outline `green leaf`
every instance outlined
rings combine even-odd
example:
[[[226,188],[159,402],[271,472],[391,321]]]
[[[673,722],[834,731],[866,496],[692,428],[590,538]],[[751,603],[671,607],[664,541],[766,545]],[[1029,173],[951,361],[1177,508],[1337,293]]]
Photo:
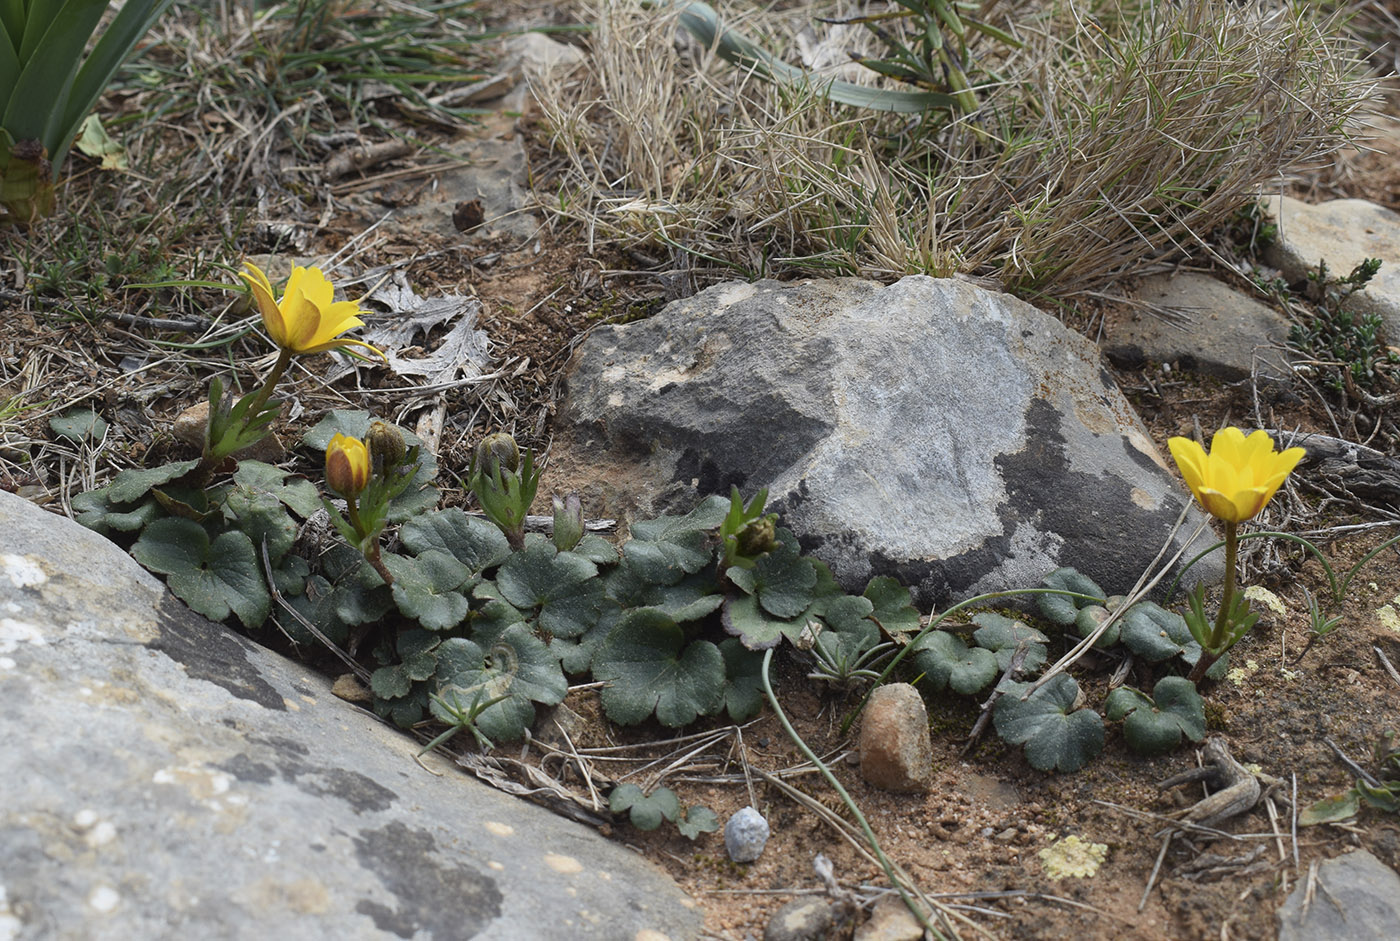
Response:
[[[1300,826],[1312,826],[1327,823],[1337,823],[1353,818],[1360,812],[1359,795],[1355,789],[1349,789],[1344,792],[1321,800],[1304,809],[1299,815],[1298,822]]]
[[[594,678],[609,684],[600,693],[607,716],[620,724],[635,724],[648,718],[653,712],[663,724],[673,728],[687,725],[699,715],[712,714],[722,706],[724,697],[725,662],[717,646],[707,641],[696,641],[686,646],[684,633],[671,617],[653,609],[642,609],[626,613],[593,658]]]
[[[726,631],[740,639],[745,647],[751,650],[763,650],[775,646],[785,637],[794,642],[798,640],[807,622],[803,620],[788,620],[775,618],[762,609],[757,599],[752,595],[740,593],[726,598],[721,608],[721,620]]]
[[[998,675],[997,657],[993,652],[979,647],[970,647],[958,636],[946,631],[932,631],[919,641],[914,652],[909,658],[914,669],[922,673],[935,691],[950,688],[965,695],[978,693],[992,683]]]
[[[631,554],[645,557],[650,564],[680,570],[671,581],[678,581],[681,575],[695,573],[712,561],[713,553],[706,535],[722,523],[729,508],[729,502],[722,497],[711,496],[684,517],[662,516],[654,520],[636,522],[631,529],[632,538],[623,548],[624,556]],[[659,583],[663,579],[648,576],[648,580]]]
[[[1107,715],[1111,721],[1125,719],[1124,736],[1130,747],[1139,754],[1150,755],[1165,754],[1178,746],[1183,735],[1193,741],[1200,741],[1204,736],[1206,728],[1203,702],[1192,682],[1182,677],[1168,676],[1156,683],[1151,699],[1136,689],[1124,687],[1112,691],[1104,702]]]
[[[302,591],[294,596],[284,591],[286,601],[299,614],[316,627],[334,644],[343,645],[349,635],[349,626],[336,615],[335,587],[321,575],[313,575],[305,579]],[[322,642],[295,618],[279,611],[274,614],[277,623],[295,644],[318,645]],[[297,556],[289,554],[284,561],[284,566],[296,561],[305,562]]]
[[[191,520],[168,518],[151,522],[131,550],[131,554],[148,569],[167,575],[170,589],[194,610],[215,621],[223,621],[233,612],[247,628],[259,627],[266,619],[270,610],[271,598],[262,577],[260,560],[250,538],[239,530],[224,532],[211,542],[205,528]]]
[[[606,579],[607,595],[626,608],[654,607],[663,611],[679,623],[700,620],[719,608],[725,598],[716,592],[716,584],[712,575],[701,573],[685,577],[673,584],[654,584],[643,579],[634,565],[624,560]]]
[[[597,650],[605,643],[608,636],[621,618],[622,610],[615,602],[605,599],[598,621],[581,637],[569,639],[553,638],[549,643],[550,650],[559,656],[561,666],[568,674],[579,675],[591,672],[593,660]]]
[[[1089,604],[1080,609],[1076,617],[1075,626],[1080,637],[1086,639],[1114,614],[1105,606]],[[1121,618],[1114,621],[1092,646],[1098,649],[1107,649],[1118,642],[1122,626]]]
[[[791,544],[784,542],[777,545],[774,550],[758,558],[752,568],[732,567],[725,574],[735,585],[756,596],[763,609],[777,618],[790,619],[804,613],[814,600],[813,589],[817,582],[817,572],[811,560],[801,557]]]
[[[629,818],[633,826],[640,830],[649,831],[659,828],[664,820],[677,820],[681,813],[680,803],[674,792],[664,787],[658,788],[650,795],[645,795],[636,784],[624,783],[615,788],[609,797],[610,810],[614,813],[629,812]]]
[[[145,496],[151,489],[178,479],[193,470],[198,464],[198,460],[190,460],[163,465],[149,469],[129,469],[119,472],[113,479],[107,490],[108,499],[114,504],[133,503]]]
[[[994,710],[994,723],[999,736],[1011,744],[1024,745],[1027,759],[1034,768],[1044,771],[1055,769],[1066,773],[1078,770],[1103,749],[1104,731],[1101,718],[1089,708],[1074,710],[1079,691],[1077,684],[1068,674],[1058,674],[1023,702],[1021,697],[1031,684],[1007,682]]]
[[[920,615],[912,605],[910,592],[895,579],[888,576],[878,576],[869,581],[863,595],[872,602],[873,610],[870,616],[882,626],[886,633],[895,636],[903,634],[913,635],[920,629]]]
[[[164,514],[154,498],[148,498],[133,507],[127,504],[115,504],[109,499],[110,487],[79,493],[71,499],[77,522],[100,533],[106,534],[110,530],[128,532],[137,531]]]
[[[499,528],[482,518],[470,516],[457,506],[421,514],[405,522],[400,531],[400,538],[404,546],[416,554],[431,549],[438,549],[449,553],[476,574],[503,562],[512,556],[509,544]]]
[[[236,484],[228,491],[223,504],[223,516],[230,526],[245,533],[260,550],[265,541],[270,560],[275,564],[290,550],[298,534],[298,527],[276,495],[267,491]]]
[[[266,463],[252,460],[241,460],[232,477],[235,487],[264,491],[271,494],[302,519],[306,519],[322,509],[321,497],[313,483],[304,477],[294,476],[290,472]]]
[[[762,683],[763,653],[746,649],[739,639],[730,637],[720,642],[718,646],[724,661],[726,678],[724,690],[724,706],[733,722],[740,723],[747,721],[760,711],[764,698]]]
[[[372,673],[370,681],[371,691],[377,696],[384,700],[396,699],[408,694],[412,683],[407,671],[402,664],[378,668]]]
[[[718,830],[720,825],[717,817],[709,808],[702,806],[685,807],[675,821],[678,831],[688,839],[695,840],[702,834]]]
[[[1102,599],[1106,597],[1098,585],[1072,567],[1063,567],[1052,572],[1042,580],[1042,587],[1074,592]],[[1075,623],[1079,609],[1092,602],[1060,595],[1042,594],[1036,596],[1039,610],[1051,622],[1064,626]]]
[[[425,629],[440,631],[453,629],[466,618],[469,608],[468,599],[458,590],[470,575],[469,569],[448,553],[435,549],[430,549],[411,559],[389,553],[382,554],[383,563],[393,577],[392,594],[394,601],[404,615],[418,621]]]
[[[1134,654],[1149,662],[1158,662],[1181,654],[1194,642],[1191,633],[1184,619],[1178,614],[1168,611],[1148,600],[1133,605],[1121,618],[1121,640]]]
[[[619,559],[619,550],[614,544],[605,538],[593,533],[589,533],[584,535],[580,541],[571,551],[593,562],[597,565],[615,565]]]
[[[1381,811],[1392,813],[1400,813],[1400,781],[1387,782],[1378,787],[1373,787],[1363,780],[1357,780],[1354,790],[1367,804]]]
[[[87,441],[100,441],[105,436],[108,425],[93,409],[73,409],[60,416],[55,416],[48,421],[52,431],[59,436],[80,445]]]
[[[1038,630],[1018,620],[992,612],[980,612],[972,617],[973,623],[980,626],[973,636],[978,645],[995,653],[998,672],[1004,672],[1009,669],[1018,647],[1025,646],[1026,652],[1020,670],[1021,674],[1034,674],[1046,661],[1049,638]]]
[[[540,607],[539,625],[542,630],[561,637],[578,637],[596,622],[604,597],[604,583],[596,578],[597,569],[594,563],[572,552],[558,552],[551,542],[538,538],[528,543],[524,549],[513,554],[498,570],[495,583],[506,601],[521,609]]]
[[[517,741],[534,721],[534,704],[555,705],[563,700],[569,688],[556,655],[522,624],[506,627],[494,644],[485,649],[473,642],[462,638],[450,638],[437,647],[439,695],[445,699],[453,698],[462,707],[469,706],[479,691],[485,702],[505,695],[503,700],[487,708],[477,717],[476,725],[483,734],[496,741]]]

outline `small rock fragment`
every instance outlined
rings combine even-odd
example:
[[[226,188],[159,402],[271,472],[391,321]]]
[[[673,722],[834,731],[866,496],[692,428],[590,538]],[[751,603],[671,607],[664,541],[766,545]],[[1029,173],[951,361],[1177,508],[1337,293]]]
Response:
[[[751,862],[758,859],[763,851],[770,833],[769,825],[765,818],[752,807],[745,807],[733,814],[726,823],[724,833],[726,849],[731,860],[742,863]]]
[[[1300,879],[1298,885],[1277,913],[1279,941],[1307,941],[1324,938],[1333,941],[1367,941],[1400,937],[1400,876],[1368,851],[1360,849],[1325,862],[1317,868],[1316,891],[1312,893],[1310,905],[1306,900],[1313,885],[1311,879]]]
[[[823,941],[828,938],[836,920],[833,904],[820,897],[807,896],[790,902],[778,910],[770,919],[764,931],[764,941]]]
[[[367,704],[373,703],[374,699],[373,693],[353,674],[346,673],[341,675],[335,680],[331,690],[332,694],[341,699],[349,702]]]
[[[924,930],[915,917],[898,895],[887,895],[876,902],[869,918],[855,932],[853,941],[920,941],[924,935]]]
[[[888,791],[909,792],[928,790],[932,777],[932,749],[926,708],[916,689],[910,684],[896,683],[878,687],[870,697],[863,715],[859,743],[861,773],[869,785]]]
[[[176,439],[194,449],[202,450],[204,443],[208,421],[209,404],[206,399],[190,407],[177,416],[172,424],[171,431]],[[235,453],[234,457],[240,459],[251,459],[269,462],[275,462],[284,456],[284,448],[275,433],[271,433],[247,447]]]

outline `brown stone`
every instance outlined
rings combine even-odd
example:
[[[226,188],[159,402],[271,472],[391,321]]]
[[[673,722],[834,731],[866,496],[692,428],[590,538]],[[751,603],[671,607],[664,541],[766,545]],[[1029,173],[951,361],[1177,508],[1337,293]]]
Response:
[[[898,895],[886,895],[875,904],[868,920],[857,929],[853,941],[920,941],[924,936],[924,929]]]
[[[171,428],[172,434],[177,440],[197,450],[202,451],[208,422],[209,402],[204,400],[182,412],[174,421]],[[285,456],[285,451],[275,432],[270,434],[246,448],[235,453],[234,457],[240,459],[252,459],[272,463],[279,461]]]
[[[859,742],[862,775],[870,785],[888,791],[911,792],[928,790],[932,777],[932,749],[926,708],[916,689],[911,684],[898,683],[882,686],[874,691],[864,711]]]

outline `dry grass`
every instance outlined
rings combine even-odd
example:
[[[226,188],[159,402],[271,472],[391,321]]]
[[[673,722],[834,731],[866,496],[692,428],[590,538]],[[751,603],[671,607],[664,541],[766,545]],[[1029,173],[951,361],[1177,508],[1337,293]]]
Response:
[[[593,10],[592,67],[540,96],[559,159],[549,209],[586,227],[588,235],[638,245],[657,242],[761,276],[781,271],[824,271],[884,277],[962,272],[990,277],[1021,293],[1067,296],[1203,245],[1204,237],[1257,191],[1334,153],[1370,93],[1353,50],[1310,4],[1263,5],[1191,0],[1168,4],[1124,0],[995,3],[994,22],[1013,23],[1026,47],[994,63],[1007,81],[979,89],[982,109],[951,124],[830,106],[811,87],[774,87],[676,39],[674,13],[611,1]],[[849,12],[829,3],[782,13],[758,12],[731,26],[761,37],[769,49],[786,55],[799,29],[816,29],[816,39],[869,52],[870,36],[812,21],[811,14]]]

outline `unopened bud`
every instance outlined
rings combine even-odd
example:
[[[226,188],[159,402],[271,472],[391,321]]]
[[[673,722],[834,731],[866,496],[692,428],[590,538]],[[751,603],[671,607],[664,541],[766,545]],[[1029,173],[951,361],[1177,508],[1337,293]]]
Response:
[[[584,533],[584,526],[581,501],[577,494],[571,493],[561,500],[557,495],[553,497],[554,526],[553,531],[553,541],[558,551],[570,551],[578,545]]]
[[[475,468],[489,476],[494,476],[498,467],[503,472],[514,472],[519,468],[520,456],[519,448],[513,437],[505,433],[494,433],[487,436],[476,446],[474,458]]]
[[[407,448],[402,435],[393,425],[377,420],[371,423],[365,441],[374,464],[386,472],[399,466],[406,456]]]
[[[776,545],[776,538],[774,517],[770,515],[751,522],[736,535],[739,555],[751,558],[773,550]]]
[[[355,499],[368,485],[371,470],[369,450],[362,440],[337,433],[327,447],[325,460],[327,485],[349,501]]]

